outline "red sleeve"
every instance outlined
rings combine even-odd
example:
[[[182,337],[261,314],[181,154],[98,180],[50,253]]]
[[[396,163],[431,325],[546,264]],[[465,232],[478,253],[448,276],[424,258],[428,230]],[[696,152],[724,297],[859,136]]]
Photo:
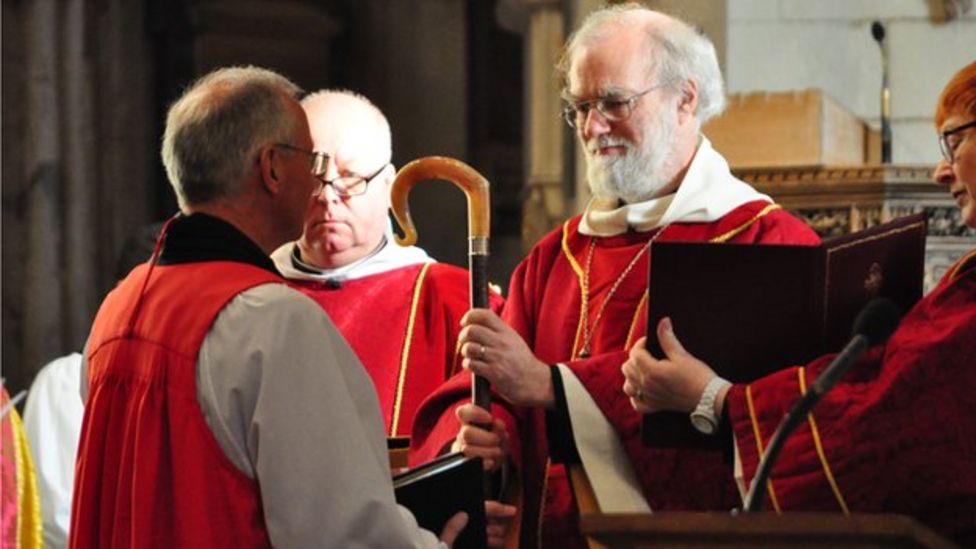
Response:
[[[871,349],[825,397],[787,441],[774,468],[767,506],[787,510],[818,510],[860,512],[894,512],[912,515],[956,540],[976,541],[976,420],[976,405],[971,393],[976,385],[976,272],[972,271],[942,285],[917,304],[904,318],[886,346]],[[827,355],[802,368],[786,369],[744,386],[735,386],[728,394],[727,404],[746,481],[751,481],[764,449],[785,412],[833,358]]]
[[[448,450],[458,433],[460,425],[455,413],[457,408],[470,401],[471,381],[471,374],[465,370],[453,376],[433,393],[423,402],[414,422],[409,455],[409,462],[411,466],[428,461]],[[510,434],[518,434],[516,419],[518,413],[496,396],[492,405],[492,414],[504,422]],[[513,460],[517,463],[521,455],[521,447],[516,436],[511,436],[511,449]]]
[[[461,369],[445,383],[425,399],[418,412],[413,425],[411,445],[409,460],[411,464],[421,463],[443,453],[453,442],[460,428],[460,424],[455,415],[457,408],[471,400],[471,374]],[[517,410],[499,397],[495,396],[492,407],[492,414],[504,422],[509,432],[513,464],[521,463],[521,444],[519,438],[518,418],[525,415],[525,411]],[[520,309],[520,301],[525,295],[521,290],[525,267],[524,263],[519,265],[513,275],[511,285],[512,293],[506,301],[494,291],[490,293],[491,308],[497,312],[501,310],[501,316],[511,323],[508,317]]]

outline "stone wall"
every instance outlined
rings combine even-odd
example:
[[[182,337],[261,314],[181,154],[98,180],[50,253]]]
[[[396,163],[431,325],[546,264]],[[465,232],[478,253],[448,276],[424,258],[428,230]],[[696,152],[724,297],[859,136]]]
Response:
[[[877,129],[880,125],[881,56],[878,45],[871,36],[871,22],[877,19],[884,24],[889,49],[893,138],[893,163],[935,164],[939,153],[931,121],[937,95],[951,75],[976,57],[976,10],[971,8],[960,18],[944,22],[944,2],[939,0],[727,0],[728,21],[725,71],[729,92],[777,91],[819,88]]]

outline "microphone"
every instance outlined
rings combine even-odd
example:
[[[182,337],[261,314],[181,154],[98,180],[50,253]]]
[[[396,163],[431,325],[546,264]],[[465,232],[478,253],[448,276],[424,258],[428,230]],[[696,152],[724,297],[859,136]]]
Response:
[[[781,421],[770,440],[767,450],[760,462],[744,502],[743,513],[757,512],[761,507],[772,468],[787,438],[820,400],[869,347],[884,343],[898,325],[900,314],[896,305],[889,298],[876,298],[867,304],[857,317],[854,323],[852,339],[810,386],[805,394],[796,401]]]
[[[871,30],[874,40],[878,43],[881,52],[882,68],[881,104],[882,164],[890,164],[892,159],[892,139],[891,122],[889,77],[888,68],[888,50],[885,41],[885,29],[880,21],[875,20],[871,26]]]

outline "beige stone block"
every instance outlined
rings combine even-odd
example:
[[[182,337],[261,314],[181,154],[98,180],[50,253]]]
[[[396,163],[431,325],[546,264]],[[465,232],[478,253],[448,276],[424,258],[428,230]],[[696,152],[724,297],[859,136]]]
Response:
[[[703,128],[703,132],[727,159],[733,168],[795,166],[852,165],[862,164],[865,158],[867,125],[819,90],[805,90],[795,92],[734,94],[730,96],[727,110],[723,115],[711,121]]]

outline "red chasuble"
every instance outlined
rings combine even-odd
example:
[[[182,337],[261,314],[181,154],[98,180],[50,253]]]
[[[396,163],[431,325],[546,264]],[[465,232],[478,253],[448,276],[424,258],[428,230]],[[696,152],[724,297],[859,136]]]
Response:
[[[907,313],[886,345],[871,349],[823,399],[787,441],[773,472],[765,507],[781,511],[895,512],[912,515],[965,546],[976,546],[976,312],[976,251],[950,270],[936,288]],[[827,355],[804,367],[788,368],[747,385],[736,385],[729,391],[727,403],[746,482],[750,483],[764,449],[781,418],[833,358]]]
[[[423,399],[452,375],[460,370],[461,359],[457,344],[461,318],[469,309],[469,278],[467,270],[441,262],[412,265],[331,285],[325,282],[302,280],[288,280],[289,284],[311,297],[323,307],[362,362],[376,388],[388,436],[409,435],[414,416]],[[504,301],[496,292],[490,292],[491,307],[497,312]]]
[[[819,237],[801,221],[766,201],[753,201],[736,208],[719,220],[711,223],[672,224],[661,232],[633,233],[595,239],[578,232],[578,215],[542,239],[514,272],[502,318],[516,329],[542,361],[569,365],[617,431],[631,459],[652,509],[730,509],[739,503],[729,468],[718,455],[691,451],[653,450],[642,447],[639,434],[640,418],[622,392],[623,378],[620,368],[634,342],[645,333],[648,265],[646,245],[652,237],[659,241],[702,241],[781,244],[818,244]],[[512,458],[523,484],[521,546],[536,547],[540,540],[544,547],[582,546],[576,507],[562,466],[549,463],[543,413],[539,410],[512,409],[499,402],[492,411],[506,421],[512,438]],[[430,458],[452,442],[460,428],[453,410],[468,400],[463,380],[453,379],[423,404],[415,423],[411,462],[419,462]],[[591,358],[578,358],[587,338],[580,314],[586,285]],[[642,254],[624,277],[620,277],[638,254]],[[587,264],[592,265],[589,277],[584,276]],[[613,297],[603,304],[614,285]],[[716,283],[721,283],[721,273],[716,273]]]
[[[196,385],[196,360],[207,333],[220,311],[238,294],[259,284],[284,281],[273,273],[247,264],[222,260],[153,267],[152,278],[144,288],[148,265],[139,266],[109,294],[97,314],[87,346],[89,392],[79,446],[70,529],[70,547],[269,547],[270,543],[265,526],[259,486],[229,461],[209,428],[198,403]]]

